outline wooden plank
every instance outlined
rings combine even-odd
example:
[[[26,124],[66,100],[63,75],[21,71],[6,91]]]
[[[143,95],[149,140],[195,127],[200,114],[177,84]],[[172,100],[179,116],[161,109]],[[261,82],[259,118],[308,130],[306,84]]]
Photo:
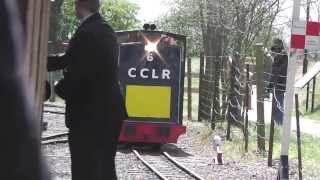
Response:
[[[39,126],[35,126],[38,121],[34,117],[34,98],[29,94],[34,85],[30,83],[29,75],[31,70],[30,61],[26,62],[27,55],[31,55],[31,51],[25,52],[25,48],[27,41],[26,35],[28,34],[27,30],[34,28],[30,25],[25,24],[24,28],[25,32],[22,31],[16,10],[16,2],[21,3],[21,7],[20,12],[26,12],[32,12],[33,6],[25,6],[30,1],[26,0],[5,0],[0,2],[1,10],[1,25],[3,24],[0,44],[1,48],[1,64],[2,71],[1,78],[1,85],[4,85],[3,91],[1,99],[5,104],[1,110],[2,124],[2,134],[6,135],[1,137],[4,141],[4,146],[5,150],[2,153],[1,162],[2,170],[0,174],[1,179],[11,180],[14,179],[30,179],[34,180],[45,179],[50,179],[48,172],[42,161],[40,145],[40,137],[38,132]],[[32,33],[30,33],[29,40],[31,45]],[[28,18],[26,16],[22,19]]]
[[[32,36],[30,39],[31,43],[30,54],[30,69],[29,73],[30,83],[32,86],[32,95],[35,105],[35,110],[34,114],[36,122],[34,123],[40,127],[36,129],[37,133],[40,137],[41,131],[41,121],[39,117],[40,112],[38,112],[38,102],[36,94],[37,92],[37,85],[36,80],[37,82],[38,66],[38,59],[39,47],[40,35],[39,37],[40,31],[40,24],[41,12],[40,14],[41,8],[41,1],[39,0],[34,0],[34,6],[29,9],[30,10],[34,11],[32,19],[32,24],[29,25],[32,26]]]
[[[29,75],[31,83],[33,83],[33,87],[35,87],[35,82],[37,71],[37,63],[39,47],[38,45],[40,38],[39,33],[40,35],[40,21],[41,13],[40,15],[41,5],[41,1],[37,0],[33,0],[33,6],[29,6],[29,12],[32,11],[29,15],[32,16],[28,23],[30,27],[31,25],[32,27],[28,30],[31,30],[31,33],[29,39],[30,47],[30,51],[28,52],[30,57],[30,62],[29,60],[30,66],[29,64],[30,70],[30,75]],[[33,91],[35,92],[35,88]]]
[[[305,87],[313,78],[314,77],[320,73],[320,62],[317,62],[306,74],[295,83],[295,88],[301,89]]]
[[[26,56],[26,64],[24,65],[28,74],[28,80],[31,87],[31,92],[30,96],[35,105],[35,110],[34,115],[36,119],[35,125],[36,124],[40,126],[42,112],[42,108],[44,88],[44,84],[46,69],[47,49],[49,18],[49,5],[50,1],[46,0],[29,0],[28,4],[27,30],[27,44],[25,58]],[[35,130],[40,134],[40,128]]]
[[[38,63],[37,69],[38,69],[37,73],[36,88],[36,100],[38,111],[37,117],[41,118],[43,107],[44,92],[45,90],[44,85],[45,87],[45,79],[47,71],[46,69],[47,59],[48,49],[48,45],[49,25],[49,13],[50,15],[49,1],[45,0],[46,1],[42,1],[41,22],[40,30],[41,32],[40,36],[39,49],[42,49],[39,51],[38,60],[37,59]]]
[[[33,39],[32,41],[34,25],[32,24],[34,23],[33,19],[35,11],[35,5],[34,7],[35,2],[34,1],[36,0],[29,0],[27,10],[27,28],[26,26],[27,32],[27,38],[26,49],[26,53],[25,58],[26,56],[26,62],[27,66],[25,66],[27,71],[30,71],[30,67],[29,65],[31,62],[31,50]]]
[[[33,67],[34,69],[35,77],[34,82],[35,80],[35,94],[36,104],[37,109],[41,108],[40,107],[39,103],[41,98],[40,97],[39,93],[42,94],[41,92],[41,88],[40,83],[42,77],[40,76],[42,69],[41,64],[41,60],[42,56],[41,56],[44,47],[42,46],[43,36],[43,26],[44,16],[44,8],[43,6],[46,1],[40,1],[40,4],[41,10],[39,10],[40,15],[39,22],[39,34],[37,35],[39,39],[39,42],[35,42],[35,47],[37,47],[37,54],[34,55],[34,63],[35,67]],[[37,116],[38,118],[38,113]]]

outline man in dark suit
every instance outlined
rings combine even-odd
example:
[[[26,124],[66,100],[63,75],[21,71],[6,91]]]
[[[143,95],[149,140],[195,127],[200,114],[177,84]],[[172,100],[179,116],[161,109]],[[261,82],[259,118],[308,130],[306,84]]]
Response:
[[[52,56],[48,58],[48,70],[51,71],[60,69],[64,69],[64,80],[59,84],[60,94],[65,97],[66,107],[66,125],[69,129],[69,142],[72,164],[72,180],[106,180],[117,179],[116,175],[114,158],[116,153],[117,144],[123,120],[127,118],[127,114],[123,98],[121,94],[117,76],[118,72],[117,64],[118,54],[118,46],[116,37],[112,28],[106,23],[98,12],[100,5],[100,0],[75,0],[75,5],[76,15],[80,20],[80,25],[70,42],[66,53],[62,56]]]

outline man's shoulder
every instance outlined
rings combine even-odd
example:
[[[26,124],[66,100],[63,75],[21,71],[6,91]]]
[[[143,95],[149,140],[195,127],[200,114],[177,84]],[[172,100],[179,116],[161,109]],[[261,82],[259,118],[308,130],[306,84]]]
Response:
[[[104,29],[105,27],[107,31],[111,33],[115,33],[114,29],[110,26],[108,22],[104,20],[102,20],[102,24],[104,27]]]
[[[97,20],[89,23],[87,23],[80,28],[80,30],[81,32],[94,33],[94,34],[99,33],[97,34],[101,33],[114,34],[115,32],[111,26],[105,21],[102,18],[101,20]]]
[[[113,28],[111,27],[100,13],[95,13],[97,14],[94,14],[85,21],[82,26],[83,29],[96,29],[101,28],[105,29],[105,30],[110,32],[114,32]]]

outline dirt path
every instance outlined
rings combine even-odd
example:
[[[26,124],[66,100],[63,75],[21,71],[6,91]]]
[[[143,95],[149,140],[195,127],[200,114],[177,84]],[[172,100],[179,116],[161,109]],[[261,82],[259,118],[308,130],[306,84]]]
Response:
[[[301,132],[320,137],[320,121],[318,121],[307,119],[301,116],[300,119],[300,126]],[[253,87],[253,91],[251,104],[252,109],[250,110],[249,111],[249,120],[255,122],[257,121],[256,102],[256,91],[255,87]],[[265,117],[265,121],[268,125],[270,123],[271,119],[271,103],[268,99],[268,101],[265,101],[264,105]],[[293,115],[291,122],[291,128],[292,130],[296,130],[296,119]]]

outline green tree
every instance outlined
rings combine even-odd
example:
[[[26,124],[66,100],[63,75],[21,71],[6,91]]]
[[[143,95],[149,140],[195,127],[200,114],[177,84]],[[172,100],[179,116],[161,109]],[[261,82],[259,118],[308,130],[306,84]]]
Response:
[[[244,92],[243,86],[239,82],[244,82],[244,58],[251,55],[255,42],[264,42],[264,44],[268,44],[272,38],[274,30],[273,24],[280,10],[281,0],[171,0],[170,10],[167,16],[161,17],[158,23],[160,28],[165,31],[170,31],[188,36],[188,54],[192,56],[196,55],[203,50],[205,57],[205,73],[204,77],[206,85],[206,89],[211,93],[200,91],[199,97],[205,97],[206,103],[206,113],[211,115],[205,119],[212,122],[212,128],[214,128],[216,122],[224,119],[225,115],[226,107],[221,107],[220,98],[223,92],[224,104],[228,104],[228,119],[234,124],[241,125],[243,120],[239,106],[233,106],[236,104],[242,105],[244,98],[237,92]],[[227,80],[221,76],[226,70],[222,70],[221,64],[226,57],[234,55],[230,72],[225,72],[233,76]],[[229,91],[220,90],[222,80],[226,82],[224,86]],[[230,130],[227,137],[230,137]]]
[[[160,30],[166,31],[183,35],[186,35],[188,43],[187,42],[188,55],[193,56],[199,56],[202,45],[202,40],[201,27],[199,17],[200,12],[198,7],[197,9],[197,0],[174,0],[170,6],[171,7],[168,13],[158,19],[156,23]]]
[[[139,22],[137,18],[136,17],[138,13],[139,8],[136,4],[132,3],[127,0],[105,0],[102,5],[101,9],[101,13],[105,18],[112,26],[115,30],[127,30],[131,29],[136,28]]]
[[[75,31],[78,25],[78,21],[75,15],[74,0],[64,0],[63,7],[62,5],[62,10],[63,18],[61,26],[62,26],[61,30],[61,34],[58,35],[61,37],[61,40],[65,40],[70,39],[70,37]]]

